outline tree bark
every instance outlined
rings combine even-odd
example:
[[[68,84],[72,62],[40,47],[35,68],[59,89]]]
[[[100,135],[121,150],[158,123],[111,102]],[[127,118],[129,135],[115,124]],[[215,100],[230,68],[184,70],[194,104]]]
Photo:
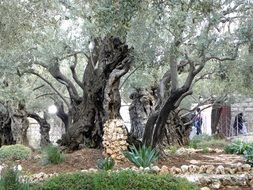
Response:
[[[32,118],[36,120],[40,126],[40,135],[41,133],[40,147],[43,147],[41,148],[48,146],[50,143],[51,145],[49,133],[50,129],[50,125],[47,121],[47,119],[45,114],[44,112],[44,116],[43,118],[41,117],[36,113],[28,113],[28,117]]]
[[[0,104],[0,147],[4,145],[8,145],[15,144],[12,133],[11,126],[11,120],[8,109],[7,108],[5,104],[1,103]]]
[[[83,86],[82,84],[83,93],[82,97],[77,101],[74,97],[69,112],[69,119],[71,124],[62,138],[60,144],[68,147],[73,150],[78,149],[80,145],[83,145],[91,147],[98,148],[102,146],[103,124],[109,119],[121,118],[119,111],[121,104],[121,100],[119,90],[120,78],[128,72],[132,62],[131,49],[117,38],[111,37],[107,37],[102,40],[98,39],[95,40],[95,46],[88,60],[88,64],[85,69],[83,77]]]
[[[11,126],[14,140],[16,144],[23,144],[27,146],[29,145],[28,139],[27,136],[27,130],[29,126],[29,122],[27,118],[27,113],[25,108],[25,104],[21,102],[18,103],[18,108],[11,111],[12,114],[11,119]]]
[[[132,127],[130,132],[128,141],[130,144],[134,144],[138,146],[142,141],[145,142],[143,139],[144,135],[144,132],[151,138],[153,138],[153,133],[147,134],[149,127],[147,130],[146,128],[149,124],[152,125],[155,123],[158,118],[158,112],[155,112],[155,106],[161,101],[157,99],[154,89],[150,91],[138,89],[129,97],[134,100],[133,101],[130,106],[129,110],[130,114],[131,124]],[[191,119],[186,117],[181,118],[174,109],[172,110],[165,121],[164,125],[159,136],[161,140],[159,145],[163,147],[170,145],[180,145],[180,146],[188,144],[189,140],[189,136],[191,129],[191,125],[186,125]]]
[[[154,93],[152,90],[148,91],[143,89],[136,89],[136,91],[130,95],[130,99],[132,99],[132,102],[129,108],[130,119],[131,123],[131,130],[129,136],[134,139],[141,141],[142,141],[146,123],[150,114],[154,109],[155,101],[156,101]]]
[[[0,103],[0,108],[1,106],[0,113],[0,146],[14,144],[22,144],[27,145],[29,144],[27,136],[27,130],[29,126],[29,122],[28,122],[24,104],[23,105],[20,101],[17,109],[11,106],[7,103]]]

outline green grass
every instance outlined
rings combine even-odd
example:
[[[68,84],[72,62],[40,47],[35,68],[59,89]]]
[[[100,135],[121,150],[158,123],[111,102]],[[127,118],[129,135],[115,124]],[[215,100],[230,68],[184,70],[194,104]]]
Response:
[[[227,140],[223,139],[219,139],[212,136],[204,135],[198,135],[200,136],[196,136],[190,141],[189,146],[190,147],[196,149],[214,148],[219,148],[223,149],[225,146],[229,144],[229,142]]]
[[[85,173],[63,174],[52,178],[45,182],[41,184],[36,185],[31,189],[42,190],[103,190],[198,190],[199,188],[195,185],[189,182],[185,179],[176,177],[169,175],[158,175],[143,173],[144,174],[139,174],[132,171],[123,171],[119,172],[113,172],[109,173],[107,172],[89,173]]]

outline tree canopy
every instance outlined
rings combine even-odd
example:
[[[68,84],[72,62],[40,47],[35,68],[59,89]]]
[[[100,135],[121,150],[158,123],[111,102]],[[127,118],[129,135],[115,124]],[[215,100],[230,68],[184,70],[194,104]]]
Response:
[[[148,88],[156,85],[158,101],[148,123],[147,131],[160,135],[161,127],[156,129],[157,123],[163,126],[171,109],[176,109],[186,97],[193,93],[207,96],[218,95],[226,89],[229,94],[236,92],[250,94],[252,90],[251,78],[252,64],[252,40],[253,22],[252,1],[238,0],[216,0],[212,1],[200,0],[170,0],[166,1],[154,0],[104,0],[100,1],[62,0],[57,1],[13,0],[1,0],[0,5],[0,74],[1,87],[0,94],[2,100],[16,101],[25,100],[29,110],[45,110],[49,104],[61,102],[64,109],[69,111],[81,102],[80,97],[88,97],[90,92],[87,86],[92,79],[87,77],[95,77],[99,65],[104,61],[100,59],[102,49],[107,60],[106,53],[108,47],[100,45],[103,43],[114,44],[114,48],[109,47],[110,51],[117,53],[122,52],[124,58],[117,68],[110,67],[112,73],[123,69],[124,73],[114,75],[124,78],[118,86],[123,97],[128,101],[127,96],[134,90],[141,87]],[[127,49],[120,51],[116,47],[126,47],[122,44],[128,44],[130,54],[126,53]],[[115,37],[113,43],[101,40],[111,36]],[[131,62],[131,67],[123,68],[124,62]],[[103,91],[108,88],[109,83],[104,85]],[[154,141],[149,139],[144,135],[145,141]],[[105,80],[109,80],[109,78],[105,75]],[[216,86],[221,86],[219,91]],[[91,75],[87,75],[88,71]]]

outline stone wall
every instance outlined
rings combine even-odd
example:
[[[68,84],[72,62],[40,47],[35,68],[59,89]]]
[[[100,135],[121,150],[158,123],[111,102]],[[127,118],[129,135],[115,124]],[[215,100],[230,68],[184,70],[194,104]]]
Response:
[[[248,132],[253,132],[253,98],[237,98],[241,100],[237,100],[232,104],[231,105],[231,126],[233,126],[234,121],[235,117],[238,113],[242,112],[247,123],[246,122],[247,129],[248,127]]]

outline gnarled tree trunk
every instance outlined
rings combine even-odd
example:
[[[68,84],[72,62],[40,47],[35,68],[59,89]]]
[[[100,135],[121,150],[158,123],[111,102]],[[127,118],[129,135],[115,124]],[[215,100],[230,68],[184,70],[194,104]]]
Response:
[[[27,136],[27,130],[29,126],[29,121],[28,123],[27,115],[25,110],[25,106],[21,103],[20,102],[17,109],[12,107],[6,103],[0,103],[1,106],[0,111],[0,146],[14,144],[22,144],[27,145],[29,144]]]
[[[155,90],[150,90],[150,91],[138,89],[129,97],[133,100],[129,108],[131,123],[132,128],[131,129],[128,140],[129,142],[137,145],[142,142],[146,125],[148,120],[151,115],[152,111],[154,111],[157,104],[157,98],[155,94]],[[191,130],[191,126],[185,124],[191,120],[186,117],[181,118],[175,110],[171,111],[166,120],[160,136],[159,137],[163,140],[159,144],[160,146],[165,147],[169,145],[184,145],[188,144],[189,140],[189,135]]]
[[[40,117],[37,113],[28,113],[28,117],[32,118],[36,120],[40,126],[40,135],[41,133],[40,147],[45,147],[49,145],[50,143],[51,145],[49,133],[50,129],[50,125],[47,121],[47,118],[45,113],[44,112],[44,117]]]
[[[5,104],[1,103],[0,104],[0,147],[4,145],[6,145],[15,144],[12,133],[11,126],[11,120],[8,109],[7,108]]]
[[[132,99],[132,102],[129,108],[130,119],[131,123],[131,129],[129,137],[130,139],[142,141],[146,123],[151,112],[153,111],[156,99],[155,98],[154,91],[151,90],[149,91],[142,89],[135,89],[137,90],[130,95],[130,99]]]
[[[121,118],[119,111],[121,104],[119,89],[120,78],[128,72],[132,62],[131,51],[126,44],[122,43],[118,38],[108,37],[102,40],[96,39],[94,49],[88,59],[88,64],[85,69],[81,86],[83,90],[83,95],[79,99],[72,100],[68,116],[71,124],[62,138],[61,144],[67,146],[71,149],[77,149],[79,145],[84,144],[87,146],[96,148],[102,146],[103,124],[109,119]]]

